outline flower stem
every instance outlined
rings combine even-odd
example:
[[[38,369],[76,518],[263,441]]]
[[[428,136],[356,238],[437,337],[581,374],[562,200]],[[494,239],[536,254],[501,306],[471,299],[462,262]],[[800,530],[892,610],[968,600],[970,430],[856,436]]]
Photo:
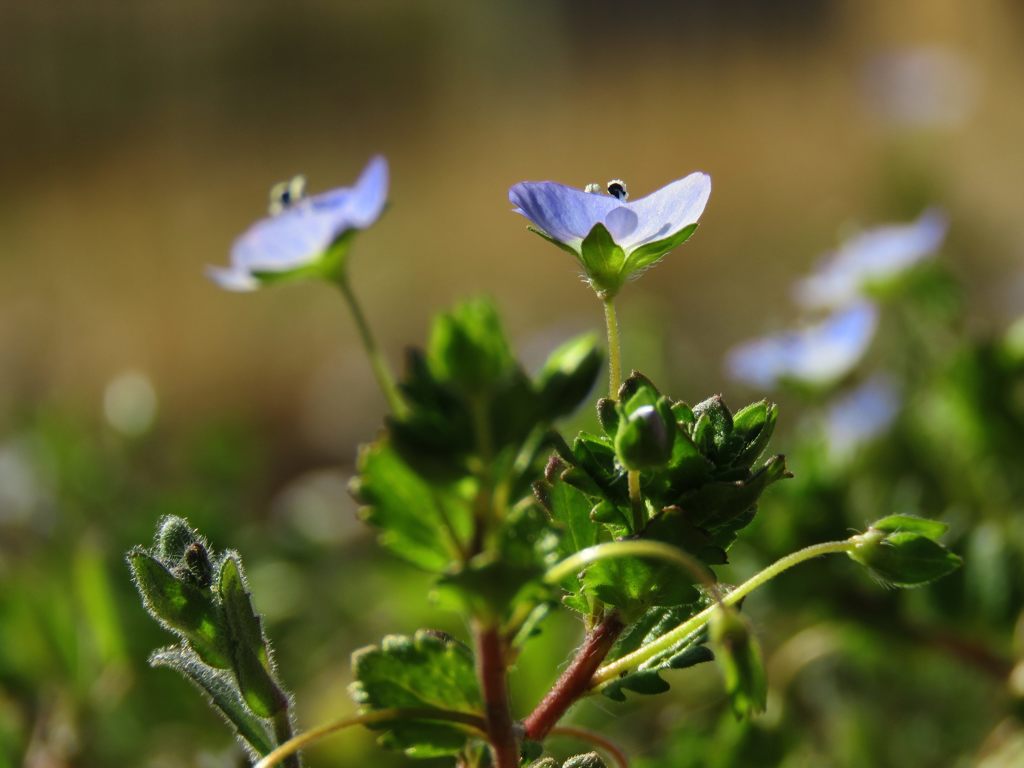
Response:
[[[590,631],[576,655],[551,689],[525,721],[525,732],[528,739],[541,741],[547,736],[572,705],[587,692],[592,677],[626,626],[616,612],[612,611]]]
[[[290,739],[259,760],[253,768],[272,768],[301,749],[338,731],[357,725],[368,725],[405,720],[423,720],[455,723],[476,731],[483,733],[485,729],[484,721],[480,716],[468,713],[427,708],[395,708],[378,710],[360,715],[346,717],[314,728]]]
[[[476,646],[477,673],[484,699],[486,731],[491,748],[495,768],[519,768],[520,754],[510,709],[507,681],[507,669],[504,641],[497,626],[477,624],[474,627]]]
[[[633,519],[633,533],[640,534],[644,527],[645,521],[645,515],[644,504],[640,484],[640,472],[637,470],[629,470],[627,474],[629,495]]]
[[[577,739],[591,744],[608,753],[619,768],[629,768],[629,760],[624,751],[616,744],[597,732],[577,727],[558,726],[551,729],[549,733],[552,736],[562,736]]]
[[[707,608],[653,641],[599,669],[590,681],[590,688],[597,689],[653,658],[667,651],[706,624],[720,604],[728,606],[734,605],[756,589],[790,568],[808,560],[827,554],[848,552],[856,546],[856,542],[848,540],[817,544],[787,555],[753,576],[723,597],[719,602]]]
[[[621,348],[618,324],[614,302],[614,298],[609,296],[603,299],[607,331],[609,366],[609,398],[615,399],[621,384]]]
[[[278,744],[284,744],[290,741],[293,737],[292,726],[288,707],[275,714],[273,719],[273,723],[275,738]],[[282,764],[287,768],[300,768],[301,763],[297,754],[293,753],[283,759]]]
[[[340,275],[335,280],[347,303],[378,385],[394,415],[399,416],[406,412],[407,406],[398,389],[391,371],[376,342],[361,306],[352,288],[346,275]]]

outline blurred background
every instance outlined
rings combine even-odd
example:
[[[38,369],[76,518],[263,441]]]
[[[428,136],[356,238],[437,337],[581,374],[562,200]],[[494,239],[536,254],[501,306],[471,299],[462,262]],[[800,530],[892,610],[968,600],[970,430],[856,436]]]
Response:
[[[727,379],[721,361],[732,344],[797,322],[790,285],[844,237],[864,225],[909,220],[930,204],[946,210],[951,230],[931,279],[900,298],[895,307],[921,306],[922,325],[893,324],[871,363],[877,370],[926,347],[904,379],[907,406],[888,439],[835,463],[799,411],[814,412],[822,398],[783,391],[778,448],[797,477],[765,502],[760,526],[733,558],[738,579],[778,554],[895,510],[946,519],[969,567],[935,588],[898,596],[883,592],[841,562],[813,565],[749,602],[765,644],[773,692],[768,714],[748,725],[732,721],[714,668],[694,670],[660,706],[585,702],[575,718],[613,731],[652,765],[989,766],[1024,764],[1015,677],[1024,555],[1020,462],[1024,461],[1024,384],[1015,355],[1024,353],[1024,332],[1005,333],[1024,311],[1024,249],[1020,181],[1024,176],[1024,7],[1012,0],[760,0],[649,2],[568,1],[170,2],[0,0],[0,689],[0,766],[240,766],[227,731],[178,677],[144,665],[149,650],[171,641],[140,609],[121,556],[131,544],[147,542],[161,514],[184,514],[220,547],[241,549],[305,727],[347,711],[348,654],[383,635],[427,625],[462,631],[423,600],[428,579],[372,547],[345,489],[358,443],[372,439],[385,411],[339,296],[321,285],[289,285],[251,295],[226,295],[203,277],[204,265],[225,263],[232,239],[264,212],[269,185],[301,171],[314,192],[351,182],[372,153],[387,154],[392,170],[391,207],[353,251],[352,278],[391,360],[424,339],[429,316],[467,294],[493,295],[528,367],[569,334],[602,325],[600,306],[580,281],[572,259],[528,233],[507,202],[507,187],[522,179],[553,179],[576,186],[623,177],[636,198],[696,169],[712,174],[714,190],[698,235],[620,299],[625,361],[693,402],[720,391],[736,406],[764,395]],[[571,623],[554,620],[538,648],[522,659],[518,712],[531,705],[576,639]],[[317,765],[404,765],[401,756],[379,755],[368,735],[350,733],[310,754]]]

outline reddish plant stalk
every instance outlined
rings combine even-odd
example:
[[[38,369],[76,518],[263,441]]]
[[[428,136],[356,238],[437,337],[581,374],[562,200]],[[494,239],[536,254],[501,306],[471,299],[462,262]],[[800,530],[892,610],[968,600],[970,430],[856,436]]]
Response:
[[[531,740],[542,741],[575,702],[588,691],[591,678],[608,654],[625,627],[617,613],[612,612],[590,631],[571,663],[548,693],[525,721],[525,735]]]
[[[507,681],[507,669],[504,641],[497,627],[479,625],[475,627],[477,672],[484,700],[486,726],[495,768],[519,768],[520,754],[510,709]]]

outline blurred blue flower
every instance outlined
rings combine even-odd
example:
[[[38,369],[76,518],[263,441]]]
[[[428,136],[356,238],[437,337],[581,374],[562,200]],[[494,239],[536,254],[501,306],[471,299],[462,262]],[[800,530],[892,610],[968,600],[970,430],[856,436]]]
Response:
[[[834,308],[844,306],[860,299],[866,290],[894,279],[936,252],[944,240],[948,226],[947,217],[935,210],[927,210],[915,221],[907,224],[889,225],[865,231],[847,241],[837,250],[824,259],[815,273],[797,283],[794,293],[799,304],[809,308]]]
[[[581,190],[553,182],[520,182],[510,188],[509,197],[517,212],[529,220],[537,233],[576,255],[583,265],[596,289],[610,295],[615,293],[627,278],[653,264],[691,235],[706,206],[711,190],[710,176],[697,172],[675,181],[639,200],[628,202],[625,184],[618,180],[609,182],[606,195],[595,184]]]
[[[825,412],[824,428],[829,451],[834,457],[847,457],[859,447],[884,433],[895,419],[901,408],[901,400],[894,384],[888,377],[878,374],[851,391],[843,394],[830,403]]]
[[[877,326],[878,310],[873,304],[862,302],[839,311],[818,323],[799,330],[766,337],[737,346],[727,355],[726,366],[729,376],[760,389],[772,389],[785,382],[792,382],[814,387],[827,387],[837,382],[852,370],[867,351]]]
[[[234,242],[231,251],[231,264],[229,268],[209,267],[208,274],[222,288],[237,291],[252,291],[266,281],[317,273],[329,251],[346,233],[367,228],[378,219],[387,201],[388,185],[388,166],[384,157],[376,156],[370,160],[353,187],[336,189],[307,198],[301,196],[301,184],[277,185],[271,203],[272,215],[255,223]]]

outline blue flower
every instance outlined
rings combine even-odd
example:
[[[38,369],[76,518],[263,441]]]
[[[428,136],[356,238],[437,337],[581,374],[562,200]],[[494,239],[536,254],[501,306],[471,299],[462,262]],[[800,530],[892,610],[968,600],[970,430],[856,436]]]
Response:
[[[838,397],[829,404],[824,415],[824,427],[830,453],[839,458],[851,455],[856,449],[881,435],[889,428],[901,409],[901,401],[894,384],[885,375],[874,376],[856,388]]]
[[[944,240],[948,226],[946,217],[938,211],[930,210],[924,212],[917,220],[908,224],[885,226],[865,231],[847,241],[836,251],[825,258],[815,273],[801,281],[795,286],[795,295],[798,302],[807,308],[836,308],[859,300],[867,291],[894,280],[914,266],[935,253]]]
[[[255,223],[234,242],[231,251],[231,264],[229,268],[209,267],[208,274],[222,288],[237,291],[253,291],[263,283],[287,278],[314,275],[329,276],[343,266],[343,249],[334,248],[348,233],[369,227],[378,219],[387,201],[388,183],[388,165],[383,157],[377,156],[371,159],[353,187],[336,189],[307,198],[301,197],[301,185],[279,185],[270,207],[278,212]]]
[[[591,283],[598,292],[606,297],[614,296],[628,278],[651,266],[691,236],[709,198],[711,186],[709,175],[697,172],[676,181],[639,200],[627,202],[625,184],[617,180],[608,183],[608,195],[598,191],[596,184],[580,190],[552,182],[521,182],[510,187],[509,198],[517,212],[529,220],[537,233],[575,255],[582,264]]]
[[[732,377],[760,389],[772,389],[785,382],[792,382],[816,388],[825,388],[839,381],[853,369],[867,351],[877,326],[878,309],[865,301],[839,311],[817,324],[801,329],[748,342],[733,349],[726,358],[726,369]]]

